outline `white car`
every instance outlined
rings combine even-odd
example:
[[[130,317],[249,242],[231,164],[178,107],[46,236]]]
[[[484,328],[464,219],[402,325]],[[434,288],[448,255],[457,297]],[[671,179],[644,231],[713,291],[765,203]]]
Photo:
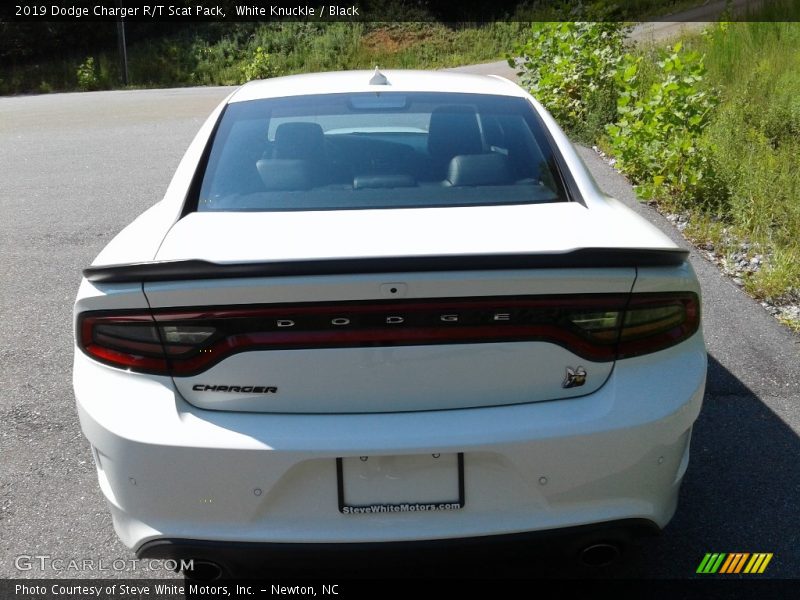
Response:
[[[579,535],[585,562],[607,562],[628,534],[663,529],[674,513],[705,386],[706,355],[700,322],[700,288],[684,250],[621,203],[602,194],[554,119],[524,90],[504,78],[437,72],[375,70],[293,76],[248,83],[231,94],[208,118],[186,153],[164,197],[116,236],[85,271],[75,306],[74,386],[82,428],[92,447],[98,477],[120,539],[141,557],[193,559],[211,576],[231,573],[255,552],[296,548],[377,548],[393,542],[534,537],[557,530]]]

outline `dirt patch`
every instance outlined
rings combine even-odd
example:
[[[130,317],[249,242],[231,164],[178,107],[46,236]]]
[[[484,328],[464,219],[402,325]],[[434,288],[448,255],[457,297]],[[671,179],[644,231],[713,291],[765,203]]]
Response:
[[[379,53],[398,53],[412,47],[419,42],[430,38],[432,32],[423,30],[396,29],[387,27],[388,28],[379,28],[369,32],[362,38],[362,47],[372,52]]]

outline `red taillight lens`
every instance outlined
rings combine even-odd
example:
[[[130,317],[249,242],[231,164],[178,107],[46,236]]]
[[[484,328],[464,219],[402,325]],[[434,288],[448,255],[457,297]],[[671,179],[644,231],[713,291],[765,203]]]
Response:
[[[206,325],[184,324],[159,327],[152,315],[144,314],[89,314],[79,316],[79,345],[83,351],[101,362],[134,371],[168,375],[172,373],[171,363],[173,359],[195,355],[216,332],[214,328]]]
[[[153,317],[147,314],[103,315],[90,313],[85,315],[79,315],[78,330],[78,345],[85,353],[101,362],[134,371],[165,374],[169,374],[169,368]]]
[[[202,372],[232,354],[252,350],[330,348],[543,341],[556,344],[587,360],[601,362],[653,352],[678,343],[695,332],[700,322],[697,295],[689,294],[616,294],[438,299],[427,300],[297,304],[200,309],[162,309],[149,314],[87,313],[79,318],[79,344],[83,351],[102,362],[136,371],[187,376]]]
[[[619,342],[617,358],[626,358],[658,351],[677,344],[693,335],[699,329],[700,319],[700,307],[698,295],[691,293],[677,294],[648,294],[632,295],[622,325]]]

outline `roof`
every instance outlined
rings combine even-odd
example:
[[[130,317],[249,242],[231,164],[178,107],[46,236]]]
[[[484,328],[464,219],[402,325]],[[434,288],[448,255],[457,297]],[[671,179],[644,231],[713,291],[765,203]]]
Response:
[[[265,98],[320,94],[321,93],[347,93],[384,91],[407,92],[438,92],[471,93],[525,97],[525,92],[519,86],[502,77],[441,71],[407,70],[390,70],[380,70],[388,81],[388,85],[373,85],[369,83],[375,73],[374,70],[341,71],[287,76],[249,82],[234,93],[228,102],[239,102]]]

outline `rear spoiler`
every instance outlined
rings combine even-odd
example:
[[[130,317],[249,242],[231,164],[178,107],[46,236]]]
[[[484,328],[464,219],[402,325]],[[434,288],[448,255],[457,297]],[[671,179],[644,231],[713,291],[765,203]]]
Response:
[[[160,261],[97,266],[91,266],[83,270],[84,277],[89,281],[97,283],[120,283],[256,277],[272,277],[411,272],[499,270],[558,268],[597,268],[663,266],[676,266],[684,263],[689,251],[681,248],[661,249],[582,248],[565,252],[552,253],[479,255],[390,257],[329,259],[288,261],[233,263],[217,263],[201,260]]]

